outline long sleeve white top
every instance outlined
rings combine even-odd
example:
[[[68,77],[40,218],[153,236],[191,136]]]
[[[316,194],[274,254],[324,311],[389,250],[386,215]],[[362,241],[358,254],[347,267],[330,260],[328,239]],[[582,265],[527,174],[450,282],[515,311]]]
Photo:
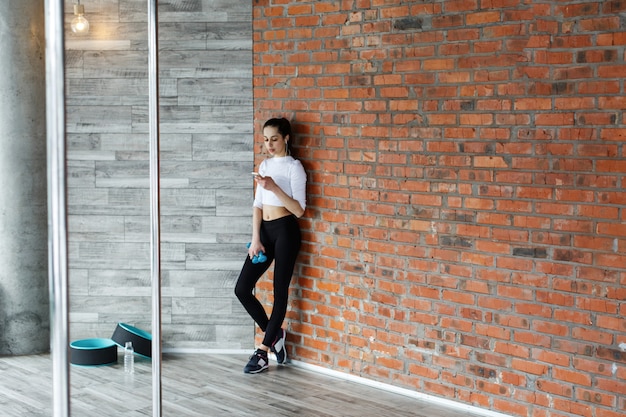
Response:
[[[290,197],[299,202],[303,210],[306,208],[306,173],[300,161],[289,156],[283,157],[274,157],[266,159],[260,164],[258,172],[262,176],[270,176],[278,186]],[[265,189],[257,184],[253,206],[262,209],[264,204],[275,206],[284,207],[284,205],[274,193]]]

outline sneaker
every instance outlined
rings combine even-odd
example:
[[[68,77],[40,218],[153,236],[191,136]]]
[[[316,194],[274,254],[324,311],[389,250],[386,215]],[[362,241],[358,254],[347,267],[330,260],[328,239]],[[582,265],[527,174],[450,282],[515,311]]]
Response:
[[[287,359],[287,353],[285,345],[286,337],[286,331],[282,328],[279,335],[274,343],[271,347],[271,351],[276,355],[277,362],[280,364],[286,363]]]
[[[267,352],[260,349],[258,349],[250,356],[248,364],[244,368],[244,373],[256,374],[268,369],[269,365],[268,356]]]

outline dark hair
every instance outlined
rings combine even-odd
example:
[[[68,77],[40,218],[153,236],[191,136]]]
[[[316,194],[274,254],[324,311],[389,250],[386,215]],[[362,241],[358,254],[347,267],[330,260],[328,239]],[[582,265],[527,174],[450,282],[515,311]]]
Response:
[[[291,129],[291,124],[287,119],[283,117],[284,118],[272,118],[266,121],[262,128],[270,126],[272,127],[276,127],[279,133],[284,137],[290,136],[288,137],[292,140]]]

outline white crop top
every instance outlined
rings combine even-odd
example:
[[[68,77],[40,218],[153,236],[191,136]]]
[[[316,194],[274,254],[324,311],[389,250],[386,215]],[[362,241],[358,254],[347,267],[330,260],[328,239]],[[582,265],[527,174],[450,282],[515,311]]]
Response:
[[[262,176],[270,176],[278,186],[289,196],[299,202],[302,208],[306,209],[306,173],[300,161],[290,156],[268,158],[261,162],[258,172]],[[262,209],[264,204],[268,205],[284,207],[284,205],[278,197],[273,193],[257,184],[253,206]]]

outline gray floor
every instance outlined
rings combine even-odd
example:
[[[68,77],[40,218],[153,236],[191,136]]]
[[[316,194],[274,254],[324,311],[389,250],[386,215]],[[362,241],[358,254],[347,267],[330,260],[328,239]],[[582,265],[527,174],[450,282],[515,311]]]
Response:
[[[244,355],[168,354],[163,356],[162,371],[162,416],[313,416],[317,417],[332,416],[378,417],[383,416],[444,417],[475,417],[479,416],[462,410],[446,408],[416,399],[337,378],[292,365],[279,366],[272,362],[268,371],[257,375],[247,375],[241,372],[248,358]],[[118,364],[100,367],[83,367],[71,366],[71,416],[152,416],[152,389],[151,364],[149,360],[139,358],[136,362],[136,372],[131,377],[123,371],[123,359],[120,355]],[[22,416],[52,416],[52,381],[51,360],[49,355],[19,357],[0,357],[0,413],[3,417]]]

